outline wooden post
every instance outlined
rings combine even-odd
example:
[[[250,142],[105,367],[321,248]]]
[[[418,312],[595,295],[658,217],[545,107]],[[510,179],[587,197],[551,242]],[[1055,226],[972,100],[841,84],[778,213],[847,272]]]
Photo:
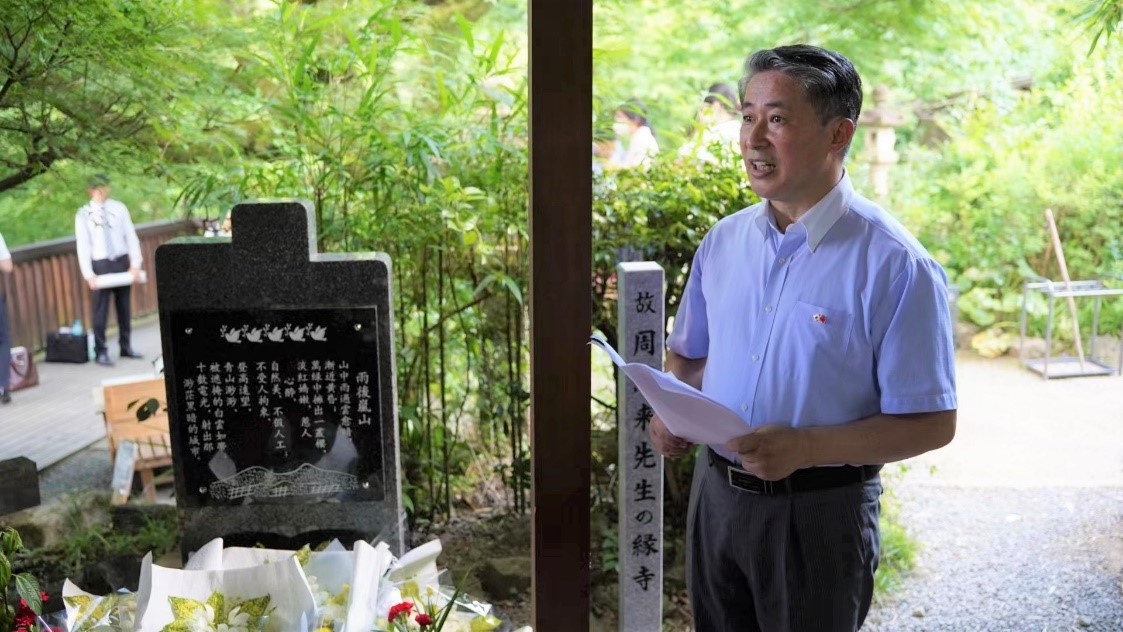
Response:
[[[1051,209],[1045,209],[1045,214],[1062,277],[1066,291],[1071,290],[1071,282],[1058,230]],[[1072,321],[1072,326],[1081,372],[1085,371],[1085,358],[1082,346],[1078,313],[1074,299],[1071,295],[1066,297]]]
[[[537,632],[580,632],[589,630],[590,554],[590,396],[591,268],[592,0],[529,0],[530,78],[530,205],[531,435],[533,520],[532,549],[533,628]]]

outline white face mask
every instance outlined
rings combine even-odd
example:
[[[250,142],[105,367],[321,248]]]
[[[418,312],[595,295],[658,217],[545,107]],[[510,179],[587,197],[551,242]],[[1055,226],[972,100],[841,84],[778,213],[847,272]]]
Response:
[[[627,137],[631,135],[633,130],[631,126],[627,123],[618,121],[613,124],[613,129],[616,135],[622,137]]]

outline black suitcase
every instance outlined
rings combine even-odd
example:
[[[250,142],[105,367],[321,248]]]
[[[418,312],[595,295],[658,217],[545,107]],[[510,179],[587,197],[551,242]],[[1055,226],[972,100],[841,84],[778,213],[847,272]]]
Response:
[[[76,336],[68,333],[52,332],[46,335],[46,347],[45,362],[87,363],[89,359],[87,339],[85,335]]]

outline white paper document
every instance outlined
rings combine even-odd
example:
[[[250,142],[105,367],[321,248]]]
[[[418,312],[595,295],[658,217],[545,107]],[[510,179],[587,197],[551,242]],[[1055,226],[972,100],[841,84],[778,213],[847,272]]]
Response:
[[[663,372],[640,363],[626,363],[613,347],[597,334],[591,337],[591,344],[605,351],[638,388],[654,411],[662,420],[673,435],[697,444],[721,445],[731,439],[748,434],[751,430],[748,424],[736,413],[690,385],[683,382],[669,372]]]
[[[103,289],[126,286],[133,284],[132,274],[126,270],[126,272],[112,273],[97,275],[96,279],[97,289]],[[141,269],[137,283],[143,284],[147,283],[147,272]]]

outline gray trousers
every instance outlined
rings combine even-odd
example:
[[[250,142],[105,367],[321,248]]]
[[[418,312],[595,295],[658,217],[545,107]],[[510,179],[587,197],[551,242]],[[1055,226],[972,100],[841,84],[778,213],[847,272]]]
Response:
[[[708,451],[702,449],[696,460],[687,521],[687,575],[696,632],[835,632],[859,630],[868,612],[879,555],[880,478],[830,489],[769,496],[753,494],[730,486],[722,469],[711,464]]]

